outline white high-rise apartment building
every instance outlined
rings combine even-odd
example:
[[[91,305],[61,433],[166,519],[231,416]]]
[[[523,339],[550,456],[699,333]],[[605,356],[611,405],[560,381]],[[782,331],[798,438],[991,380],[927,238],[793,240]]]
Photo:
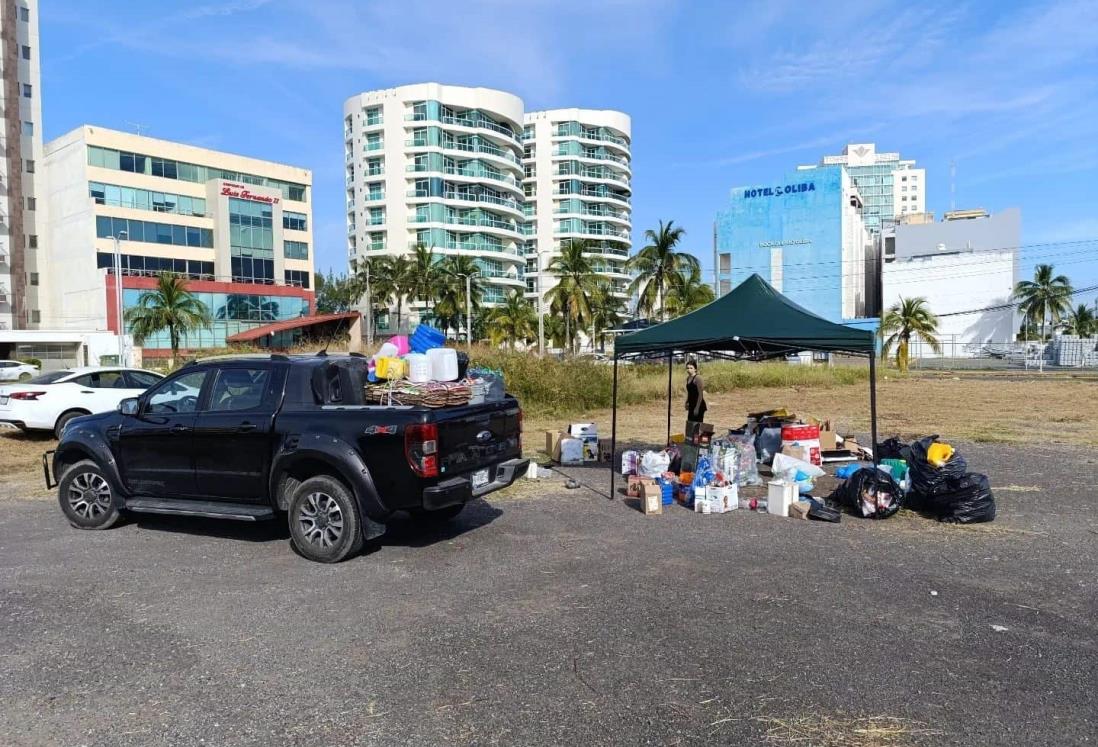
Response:
[[[523,102],[516,96],[496,90],[425,83],[357,94],[344,102],[344,120],[348,241],[350,263],[376,256],[411,254],[419,244],[439,255],[462,255],[474,258],[484,285],[483,304],[501,303],[510,289],[524,290],[522,155]]]
[[[629,279],[623,268],[631,247],[630,117],[615,111],[569,109],[524,113],[523,101],[510,93],[489,89],[425,83],[358,94],[346,100],[343,113],[349,261],[353,269],[359,260],[388,255],[409,255],[420,245],[441,256],[462,255],[474,258],[483,281],[485,306],[501,303],[513,288],[533,299],[551,289],[557,280],[547,270],[563,242],[576,238],[590,241],[592,263],[624,298]]]
[[[3,113],[3,155],[0,159],[0,306],[0,330],[37,328],[41,322],[43,302],[40,289],[45,285],[45,263],[40,261],[40,226],[45,225],[41,168],[43,156],[37,0],[0,0],[0,62],[3,84],[0,88],[0,109]]]
[[[626,297],[630,277],[625,268],[631,245],[631,121],[629,116],[619,111],[570,108],[526,113],[524,121],[524,190],[527,220],[526,267],[526,292],[530,299],[542,298],[558,281],[549,268],[564,243],[573,240],[586,240],[594,269],[609,282],[620,296]]]
[[[877,152],[875,143],[847,144],[840,155],[824,156],[819,164],[797,166],[801,170],[811,170],[818,166],[841,165],[845,167],[853,179],[864,204],[863,214],[867,227],[872,233],[879,234],[883,224],[895,222],[905,215],[927,212],[926,201],[926,175],[924,169],[916,168],[914,160],[902,160],[899,153],[891,152],[887,153]]]

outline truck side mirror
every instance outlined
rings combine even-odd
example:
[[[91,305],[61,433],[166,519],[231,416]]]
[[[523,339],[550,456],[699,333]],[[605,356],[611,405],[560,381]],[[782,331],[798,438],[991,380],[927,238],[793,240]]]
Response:
[[[117,409],[122,415],[129,416],[137,416],[139,409],[139,399],[134,397],[135,398],[127,398],[120,401]]]

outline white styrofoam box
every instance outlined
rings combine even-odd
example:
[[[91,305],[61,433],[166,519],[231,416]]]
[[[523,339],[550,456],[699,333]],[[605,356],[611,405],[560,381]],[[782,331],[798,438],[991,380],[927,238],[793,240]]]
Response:
[[[576,438],[593,436],[597,437],[597,426],[593,423],[574,423],[569,425],[568,434]]]
[[[560,458],[561,464],[570,465],[582,465],[584,460],[584,443],[581,439],[575,438],[562,438],[560,442]]]
[[[449,348],[432,348],[427,351],[426,355],[430,363],[432,380],[439,381],[453,381],[457,379],[459,370],[456,350]]]
[[[424,383],[432,380],[432,368],[430,360],[426,354],[414,353],[410,353],[405,356],[408,367],[407,378],[414,383]]]
[[[768,483],[767,513],[788,517],[790,504],[797,500],[797,483],[780,481],[772,481]]]

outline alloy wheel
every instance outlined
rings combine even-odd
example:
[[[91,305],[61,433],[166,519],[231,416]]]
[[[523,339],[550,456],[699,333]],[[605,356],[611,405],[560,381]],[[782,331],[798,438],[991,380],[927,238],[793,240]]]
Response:
[[[334,546],[342,537],[344,526],[344,516],[338,503],[332,496],[319,492],[313,492],[308,495],[301,506],[298,519],[303,537],[309,543],[325,549]]]
[[[110,510],[111,502],[111,492],[109,484],[104,477],[93,472],[83,472],[75,477],[70,484],[68,492],[68,502],[74,513],[86,519],[96,519]]]

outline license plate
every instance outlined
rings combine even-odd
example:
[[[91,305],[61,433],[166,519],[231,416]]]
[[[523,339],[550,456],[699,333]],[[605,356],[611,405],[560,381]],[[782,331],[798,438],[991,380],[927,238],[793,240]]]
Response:
[[[488,484],[489,480],[489,469],[485,468],[486,469],[479,470],[473,473],[471,480],[472,486],[475,489],[482,487]]]

